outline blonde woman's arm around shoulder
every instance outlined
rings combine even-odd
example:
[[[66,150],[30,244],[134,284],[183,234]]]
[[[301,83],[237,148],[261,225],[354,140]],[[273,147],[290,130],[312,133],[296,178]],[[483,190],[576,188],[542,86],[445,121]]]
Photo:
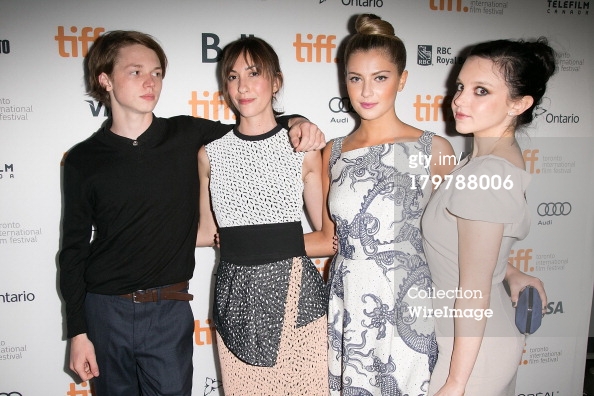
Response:
[[[207,246],[215,246],[215,235],[217,232],[217,228],[213,212],[211,206],[209,186],[210,178],[210,162],[204,146],[202,146],[198,152],[198,172],[200,184],[199,197],[199,224],[197,236],[196,245],[200,247]]]
[[[311,213],[309,215],[316,230],[310,233],[305,234],[304,238],[307,255],[311,257],[326,257],[334,254],[333,239],[335,232],[334,224],[330,218],[327,201],[330,183],[329,173],[328,172],[330,156],[331,155],[332,143],[330,143],[323,149],[320,161],[319,171],[315,180],[319,186],[319,195],[316,195],[315,202],[312,202],[312,206],[315,206],[317,212],[319,207],[319,217],[320,221],[317,225]],[[306,207],[308,206],[308,199],[305,195]]]

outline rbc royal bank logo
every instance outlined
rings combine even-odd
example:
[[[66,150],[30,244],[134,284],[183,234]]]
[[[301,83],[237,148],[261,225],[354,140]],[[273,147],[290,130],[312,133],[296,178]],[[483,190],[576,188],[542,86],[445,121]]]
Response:
[[[445,65],[461,65],[465,62],[465,57],[455,56],[452,47],[444,46],[436,46],[435,49],[436,54],[435,63]],[[426,66],[433,65],[433,54],[434,50],[433,45],[418,45],[417,54],[417,64],[422,66]]]
[[[432,45],[418,45],[417,56],[417,64],[423,66],[427,66],[432,64],[432,56],[433,58],[432,49]]]

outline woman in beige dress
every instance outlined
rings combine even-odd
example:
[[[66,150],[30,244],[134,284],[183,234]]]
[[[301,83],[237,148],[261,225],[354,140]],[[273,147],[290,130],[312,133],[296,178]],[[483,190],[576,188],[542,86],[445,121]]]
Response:
[[[517,294],[517,282],[532,283],[539,290],[546,305],[546,297],[540,281],[522,274],[507,262],[510,249],[515,241],[523,239],[529,233],[530,217],[525,195],[530,180],[515,135],[517,128],[530,124],[536,105],[540,103],[548,80],[555,70],[555,55],[545,38],[532,42],[500,40],[478,44],[472,48],[459,74],[456,93],[452,103],[458,133],[474,135],[472,153],[452,171],[449,184],[446,179],[431,198],[425,211],[422,223],[425,251],[435,288],[434,302],[434,310],[439,355],[431,380],[429,394],[441,396],[514,395],[516,375],[525,340],[514,324],[514,311],[501,281],[511,278],[510,287]]]

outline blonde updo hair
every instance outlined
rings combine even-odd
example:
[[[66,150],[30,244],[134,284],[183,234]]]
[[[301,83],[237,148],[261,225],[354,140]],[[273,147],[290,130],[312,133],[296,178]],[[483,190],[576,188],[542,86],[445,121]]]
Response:
[[[388,22],[383,20],[378,16],[373,14],[362,14],[357,17],[355,25],[356,32],[349,40],[346,46],[344,54],[344,61],[346,66],[351,55],[357,52],[362,51],[378,50],[384,53],[392,63],[396,65],[399,73],[402,74],[406,66],[406,49],[401,39],[395,35],[394,27]]]

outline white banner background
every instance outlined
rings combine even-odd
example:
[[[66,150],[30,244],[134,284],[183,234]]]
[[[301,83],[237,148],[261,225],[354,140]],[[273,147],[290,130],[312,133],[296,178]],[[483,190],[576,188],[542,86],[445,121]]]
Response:
[[[59,249],[61,208],[60,161],[64,152],[96,130],[105,119],[104,109],[84,94],[82,59],[95,34],[114,29],[134,29],[153,34],[163,46],[170,60],[161,100],[155,111],[161,118],[185,113],[233,123],[220,104],[215,72],[216,49],[246,33],[260,36],[272,44],[280,56],[286,83],[280,102],[286,112],[303,114],[319,125],[329,138],[348,134],[355,126],[354,118],[344,110],[348,104],[336,57],[355,14],[373,12],[391,22],[408,48],[408,84],[397,100],[398,113],[404,121],[450,138],[457,152],[466,148],[463,139],[455,135],[441,108],[451,90],[460,51],[476,42],[491,39],[548,37],[560,56],[561,68],[551,81],[537,120],[522,143],[533,178],[528,197],[533,215],[532,233],[509,253],[513,264],[544,280],[551,305],[540,332],[528,338],[519,371],[517,395],[581,395],[594,275],[592,262],[594,214],[592,210],[593,159],[594,27],[589,1],[540,0],[481,1],[465,0],[218,0],[129,0],[125,1],[51,0],[0,0],[0,271],[0,395],[91,395],[88,384],[76,384],[67,367],[61,300],[58,293],[56,256]],[[214,359],[213,330],[209,322],[215,257],[212,249],[196,249],[197,266],[191,286],[196,324],[194,360],[194,395],[223,395]],[[538,205],[550,202],[568,202],[572,209],[567,216],[539,216]],[[429,64],[423,65],[419,53],[429,54]]]

